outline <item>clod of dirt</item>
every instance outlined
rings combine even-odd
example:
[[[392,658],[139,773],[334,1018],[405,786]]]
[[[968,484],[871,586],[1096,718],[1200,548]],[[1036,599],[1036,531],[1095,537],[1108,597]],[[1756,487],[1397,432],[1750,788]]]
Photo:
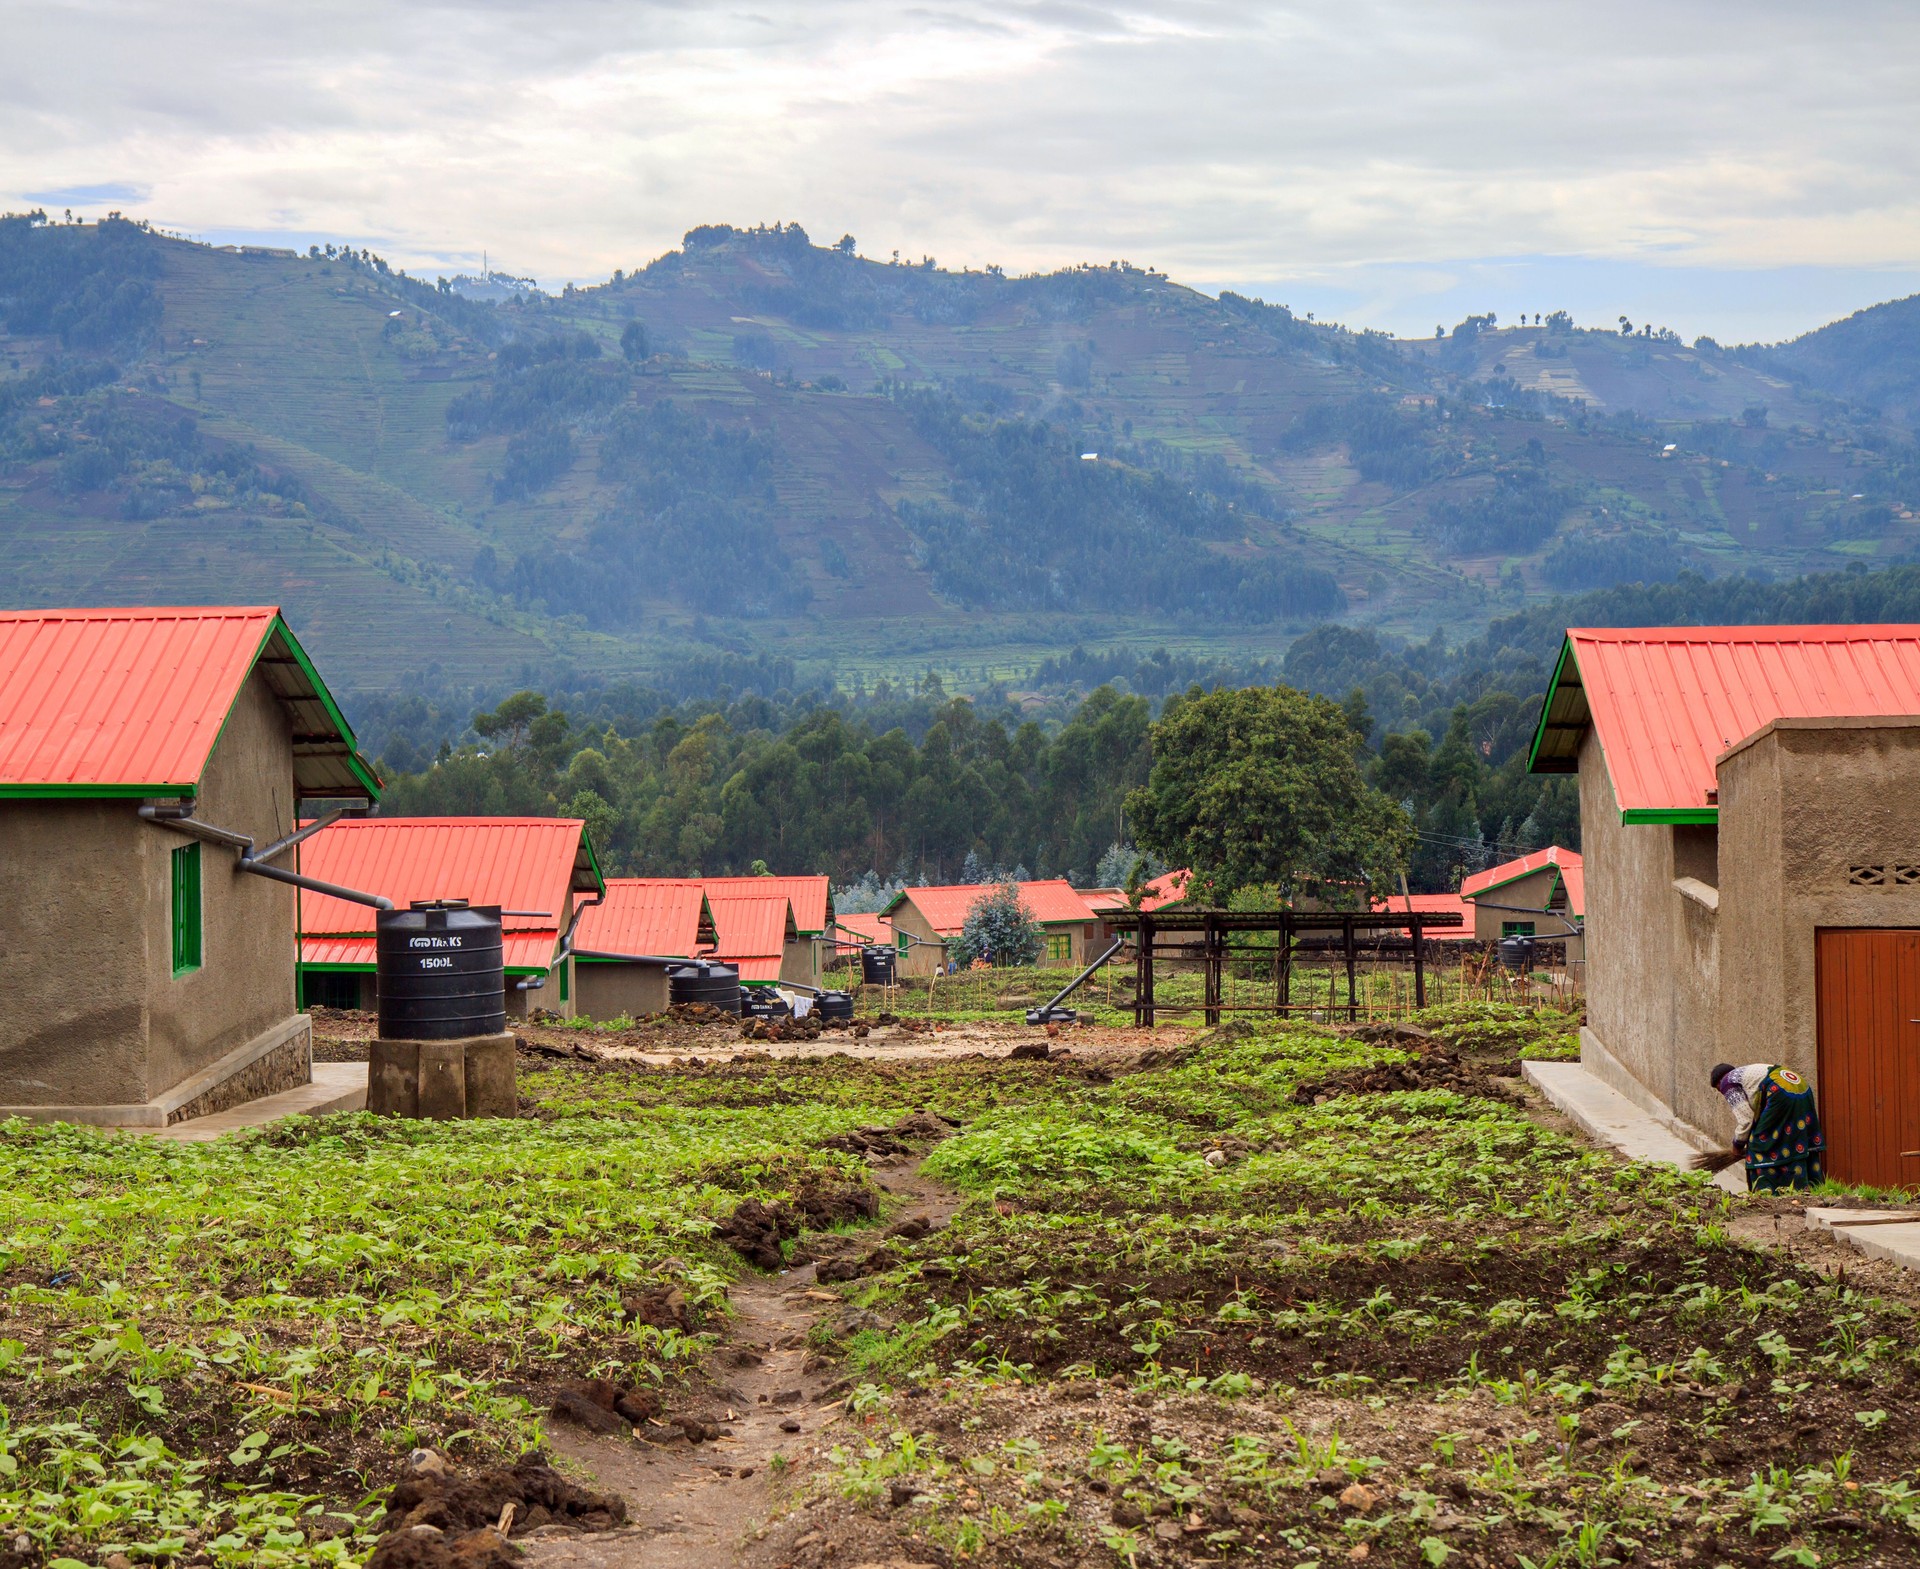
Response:
[[[670,1286],[656,1289],[639,1296],[622,1298],[621,1303],[623,1322],[629,1325],[645,1325],[661,1329],[677,1329],[685,1333],[692,1328],[686,1295],[680,1288]]]
[[[1007,1060],[1048,1060],[1051,1050],[1045,1041],[1030,1041],[1017,1044],[1007,1053]]]
[[[810,1014],[805,1020],[788,1017],[771,1019],[751,1018],[742,1023],[740,1032],[743,1039],[774,1042],[818,1040],[823,1030],[823,1021]]]
[[[724,1430],[719,1426],[690,1416],[673,1419],[675,1423],[689,1443],[712,1442],[723,1436]]]
[[[910,1139],[942,1139],[950,1136],[962,1125],[954,1120],[922,1111],[915,1111],[894,1124],[892,1132],[900,1137]]]
[[[878,1217],[879,1199],[872,1189],[861,1183],[814,1180],[794,1194],[792,1203],[745,1198],[718,1232],[719,1238],[754,1265],[772,1271],[785,1266],[780,1244],[806,1229],[824,1230]]]
[[[394,1485],[378,1528],[383,1534],[368,1562],[368,1569],[503,1569],[519,1557],[494,1528],[512,1504],[509,1532],[523,1532],[556,1523],[587,1531],[605,1531],[626,1522],[626,1503],[616,1494],[593,1493],[573,1485],[541,1460],[528,1458],[507,1469],[490,1469],[461,1476],[413,1476]]]
[[[1295,1086],[1292,1098],[1298,1105],[1314,1104],[1344,1095],[1434,1090],[1443,1090],[1516,1104],[1522,1103],[1514,1090],[1444,1046],[1428,1042],[1413,1060],[1348,1070]]]
[[[1348,1485],[1339,1496],[1339,1501],[1344,1507],[1363,1513],[1370,1511],[1376,1502],[1376,1494],[1364,1484],[1356,1481]]]
[[[1137,1504],[1125,1499],[1115,1500],[1110,1513],[1113,1524],[1123,1528],[1135,1528],[1144,1524],[1146,1517],[1144,1512]]]
[[[923,1238],[933,1230],[931,1222],[924,1216],[915,1216],[889,1227],[885,1233],[886,1237],[911,1241]]]
[[[551,1409],[553,1415],[597,1434],[612,1436],[627,1432],[631,1426],[607,1407],[603,1407],[573,1388],[564,1388],[556,1394]]]
[[[410,1452],[407,1461],[408,1468],[416,1475],[438,1477],[445,1477],[451,1474],[451,1468],[442,1456],[430,1449],[417,1448]]]
[[[882,1159],[909,1153],[909,1146],[893,1135],[893,1130],[879,1127],[867,1127],[847,1131],[822,1141],[821,1147]]]
[[[491,1527],[451,1537],[431,1526],[416,1526],[396,1532],[380,1540],[367,1562],[367,1569],[512,1569],[524,1555]]]

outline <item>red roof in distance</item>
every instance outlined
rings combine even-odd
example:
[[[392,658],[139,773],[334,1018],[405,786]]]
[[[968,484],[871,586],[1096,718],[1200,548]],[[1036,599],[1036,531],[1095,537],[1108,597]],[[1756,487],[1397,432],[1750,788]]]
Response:
[[[711,884],[706,891],[719,941],[714,957],[739,968],[742,980],[773,980],[778,978],[786,941],[798,934],[790,900],[786,896],[715,891]]]
[[[968,910],[983,896],[994,891],[996,884],[908,887],[897,894],[882,913],[890,917],[902,903],[910,901],[937,934],[957,934],[963,928]],[[1018,885],[1022,902],[1037,923],[1044,925],[1090,922],[1099,918],[1086,902],[1063,878],[1023,882]]]
[[[1920,625],[1569,629],[1542,711],[1529,763],[1535,773],[1576,771],[1580,738],[1590,726],[1596,732],[1623,821],[1717,821],[1717,758],[1775,719],[1920,716]]]
[[[575,936],[575,951],[585,955],[596,954],[690,958],[714,941],[715,925],[699,882],[684,879],[608,878],[605,901],[584,911]]]
[[[823,875],[706,877],[698,880],[710,897],[746,894],[762,897],[780,895],[790,900],[796,929],[803,934],[825,933],[829,917],[830,895],[829,877]]]
[[[29,610],[0,612],[0,796],[193,795],[240,690],[257,666],[290,715],[294,791],[303,796],[378,796],[379,780],[356,754],[351,730],[275,606]]]
[[[556,818],[374,818],[336,821],[299,845],[299,870],[311,877],[388,897],[400,909],[415,901],[462,897],[470,903],[540,914],[502,916],[505,931],[558,931],[569,892],[598,893],[603,886],[581,820]],[[302,890],[299,898],[302,935],[366,933],[374,929],[374,911],[369,907]]]
[[[1580,869],[1584,866],[1580,854],[1559,846],[1550,846],[1465,877],[1461,883],[1460,896],[1469,899],[1549,867],[1569,868]]]
[[[859,913],[855,914],[836,914],[835,919],[839,927],[844,929],[839,935],[843,945],[854,940],[846,934],[853,933],[867,944],[889,944],[895,939],[891,923],[878,913]]]
[[[1435,894],[1393,895],[1389,897],[1377,897],[1372,901],[1374,909],[1385,913],[1454,914],[1461,917],[1462,925],[1458,928],[1451,927],[1423,929],[1423,937],[1432,940],[1471,940],[1474,934],[1472,918],[1466,904],[1460,894]]]

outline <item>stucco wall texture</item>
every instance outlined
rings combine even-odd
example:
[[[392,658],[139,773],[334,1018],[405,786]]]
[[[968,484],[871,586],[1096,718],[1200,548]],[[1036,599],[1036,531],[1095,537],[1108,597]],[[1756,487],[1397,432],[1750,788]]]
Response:
[[[573,1013],[596,1021],[622,1017],[636,1017],[666,1010],[670,998],[665,966],[589,960],[576,962],[574,969]]]
[[[196,841],[138,818],[136,800],[22,801],[0,804],[0,861],[12,883],[0,923],[0,959],[8,974],[8,995],[0,1013],[0,1104],[27,1106],[136,1104],[153,1100],[294,1016],[294,890],[238,871],[234,852],[208,843],[201,846],[203,962],[196,971],[172,975],[170,851]],[[295,809],[290,731],[284,710],[257,675],[247,681],[207,765],[195,816],[266,843],[290,830]]]
[[[1920,792],[1907,783],[1920,775],[1920,718],[1825,718],[1774,721],[1717,760],[1719,825],[1622,825],[1596,738],[1589,732],[1581,752],[1582,843],[1587,866],[1588,1064],[1609,1078],[1623,1071],[1685,1121],[1723,1139],[1731,1129],[1726,1107],[1706,1079],[1715,1061],[1785,1063],[1819,1084],[1815,939],[1822,928],[1920,928],[1920,886],[1854,886],[1852,867],[1920,863]],[[1676,878],[1690,878],[1718,892],[1717,912],[1674,888]]]

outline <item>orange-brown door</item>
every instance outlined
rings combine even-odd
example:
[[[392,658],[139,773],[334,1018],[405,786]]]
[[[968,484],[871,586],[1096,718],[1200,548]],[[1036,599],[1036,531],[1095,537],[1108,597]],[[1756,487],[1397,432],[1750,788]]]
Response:
[[[1920,1089],[1920,930],[1822,929],[1816,936],[1819,1107],[1827,1146],[1826,1170],[1835,1181],[1890,1187],[1920,1185]]]

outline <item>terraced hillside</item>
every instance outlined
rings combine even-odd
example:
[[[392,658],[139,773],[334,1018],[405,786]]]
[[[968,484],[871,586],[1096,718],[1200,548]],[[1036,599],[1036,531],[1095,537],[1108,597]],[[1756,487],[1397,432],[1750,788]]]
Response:
[[[1412,344],[1315,324],[1254,300],[1207,297],[1123,263],[1021,279],[867,260],[787,228],[693,230],[682,249],[601,287],[486,306],[393,274],[366,253],[313,256],[207,249],[120,226],[53,226],[0,220],[0,537],[13,563],[4,602],[256,599],[285,603],[346,685],[387,686],[404,677],[490,682],[550,671],[627,674],[699,649],[771,650],[871,676],[964,666],[1014,670],[1072,643],[1273,653],[1312,623],[1336,618],[1412,632],[1471,624],[1547,594],[1699,569],[1788,572],[1907,557],[1919,492],[1910,431],[1834,395],[1781,361],[1658,337],[1471,320],[1441,339]]]

